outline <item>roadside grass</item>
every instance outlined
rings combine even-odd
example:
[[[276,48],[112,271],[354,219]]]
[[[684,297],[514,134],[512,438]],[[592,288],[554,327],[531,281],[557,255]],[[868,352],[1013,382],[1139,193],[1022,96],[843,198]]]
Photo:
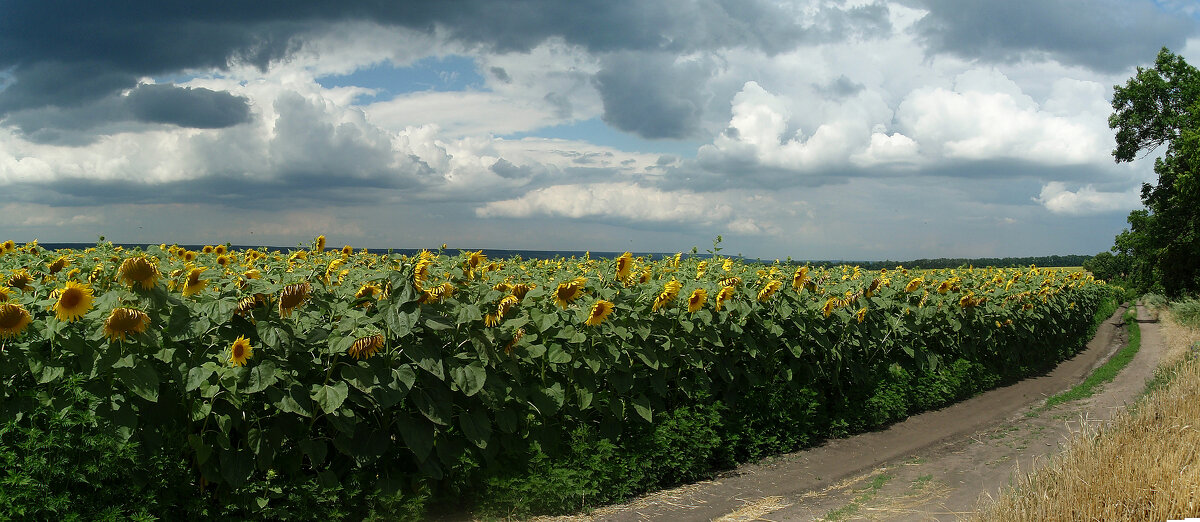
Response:
[[[1090,397],[1095,393],[1100,385],[1111,382],[1121,370],[1129,364],[1140,349],[1141,336],[1136,317],[1136,309],[1131,307],[1123,317],[1127,327],[1129,337],[1127,344],[1104,364],[1098,368],[1082,382],[1066,391],[1048,398],[1038,411],[1044,411],[1054,406],[1062,403]]]
[[[862,489],[862,493],[848,504],[838,509],[829,511],[822,519],[830,522],[843,520],[858,513],[863,504],[873,499],[881,488],[895,477],[893,474],[884,472],[872,478],[871,482],[867,486]]]
[[[1132,408],[1119,412],[1107,426],[1089,424],[1070,441],[1065,452],[1055,457],[1038,471],[1025,476],[971,520],[1156,520],[1179,519],[1195,515],[1200,507],[1200,470],[1195,465],[1200,456],[1200,401],[1195,400],[1200,393],[1200,330],[1180,326],[1172,313],[1163,323],[1168,345],[1167,363],[1147,385],[1147,394]]]

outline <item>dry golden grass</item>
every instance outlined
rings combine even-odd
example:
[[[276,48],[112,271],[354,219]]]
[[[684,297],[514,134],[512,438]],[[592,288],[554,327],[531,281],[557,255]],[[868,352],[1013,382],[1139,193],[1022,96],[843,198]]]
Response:
[[[1036,472],[1025,477],[1011,490],[977,516],[975,520],[1155,520],[1179,519],[1200,514],[1200,361],[1189,349],[1200,337],[1200,331],[1189,330],[1176,324],[1164,312],[1162,325],[1168,348],[1165,366],[1174,374],[1168,384],[1150,393],[1133,410],[1120,413],[1107,427],[1086,429],[1076,435],[1064,453]]]

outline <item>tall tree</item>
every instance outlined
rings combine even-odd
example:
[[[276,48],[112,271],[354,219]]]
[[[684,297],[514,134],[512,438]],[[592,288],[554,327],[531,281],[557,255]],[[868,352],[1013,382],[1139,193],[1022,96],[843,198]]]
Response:
[[[1166,144],[1166,151],[1155,162],[1157,185],[1143,184],[1141,198],[1147,208],[1131,212],[1128,220],[1130,227],[1117,236],[1114,250],[1120,255],[1128,255],[1131,262],[1130,277],[1140,288],[1161,290],[1171,296],[1200,291],[1200,70],[1190,65],[1181,57],[1163,48],[1158,55],[1153,69],[1138,68],[1136,74],[1123,86],[1115,86],[1109,126],[1116,130],[1116,148],[1112,151],[1116,162],[1128,162],[1148,155]]]

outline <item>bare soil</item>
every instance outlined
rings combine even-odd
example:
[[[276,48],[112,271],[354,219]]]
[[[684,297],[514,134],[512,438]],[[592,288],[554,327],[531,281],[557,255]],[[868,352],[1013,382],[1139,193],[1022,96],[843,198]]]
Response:
[[[1125,344],[1126,335],[1121,318],[1123,307],[1102,324],[1086,349],[1046,374],[996,389],[940,410],[919,414],[881,431],[831,441],[815,448],[746,465],[710,480],[648,495],[625,504],[598,509],[589,514],[573,517],[558,517],[553,520],[633,521],[638,520],[768,520],[772,521],[849,520],[957,520],[973,514],[980,503],[1060,451],[1068,436],[1084,424],[1104,422],[1139,396],[1161,360],[1165,344],[1156,323],[1140,309],[1141,349],[1131,363],[1111,382],[1090,398],[1043,408],[1044,400],[1081,382]]]

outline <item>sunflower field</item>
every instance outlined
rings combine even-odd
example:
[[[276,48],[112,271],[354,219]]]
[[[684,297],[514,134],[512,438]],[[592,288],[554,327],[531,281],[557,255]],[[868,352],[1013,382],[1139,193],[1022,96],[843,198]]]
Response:
[[[721,467],[879,426],[1051,367],[1083,347],[1099,321],[1112,313],[1116,291],[1084,272],[1043,269],[862,270],[745,262],[721,257],[614,258],[488,259],[480,252],[424,251],[412,257],[327,248],[321,236],[310,247],[283,252],[213,246],[195,250],[169,245],[129,250],[103,242],[88,249],[50,251],[35,244],[0,244],[0,413],[0,466],[6,465],[3,447],[34,413],[85,409],[87,425],[116,439],[112,451],[134,447],[140,458],[173,461],[170,482],[205,505],[242,506],[226,513],[263,513],[298,500],[286,492],[305,488],[313,502],[339,502],[319,492],[355,490],[366,498],[403,498],[434,502],[463,498],[484,512],[505,515],[570,510],[697,478]],[[343,505],[341,515],[360,519],[377,504]],[[29,485],[0,480],[0,498]],[[156,516],[192,516],[165,509]]]

